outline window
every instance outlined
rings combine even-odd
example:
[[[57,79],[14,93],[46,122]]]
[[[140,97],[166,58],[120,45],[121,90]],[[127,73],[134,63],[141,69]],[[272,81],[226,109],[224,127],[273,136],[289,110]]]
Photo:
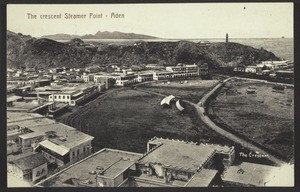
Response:
[[[79,148],[77,151],[77,157],[79,154]]]
[[[73,158],[75,155],[75,151],[73,151],[72,154]]]
[[[59,99],[61,99],[61,96],[59,96]]]
[[[40,176],[40,172],[38,171],[36,175],[36,177],[39,177]]]
[[[57,96],[54,96],[55,99],[57,99]]]
[[[69,96],[66,96],[67,99],[69,99]]]
[[[83,146],[83,152],[87,151],[86,150],[85,146],[84,148]]]
[[[63,97],[64,100],[65,98],[65,96],[61,96]]]

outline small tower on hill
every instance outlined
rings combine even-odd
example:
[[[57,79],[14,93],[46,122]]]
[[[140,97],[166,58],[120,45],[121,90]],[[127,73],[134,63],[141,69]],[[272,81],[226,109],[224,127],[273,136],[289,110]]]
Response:
[[[226,33],[226,45],[228,42],[228,33]]]

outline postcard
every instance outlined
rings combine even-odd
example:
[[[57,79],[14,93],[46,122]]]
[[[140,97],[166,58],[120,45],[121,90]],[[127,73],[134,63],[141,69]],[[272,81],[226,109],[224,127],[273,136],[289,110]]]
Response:
[[[168,4],[142,3],[138,4],[7,4],[7,95],[7,187],[16,187],[271,187],[294,187],[294,38],[293,3],[176,3]]]

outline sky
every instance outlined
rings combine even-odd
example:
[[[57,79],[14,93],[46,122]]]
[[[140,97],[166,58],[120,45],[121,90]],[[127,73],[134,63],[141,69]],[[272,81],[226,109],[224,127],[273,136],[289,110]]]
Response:
[[[293,3],[183,3],[177,4],[109,4],[53,5],[25,5],[17,5],[11,4],[7,5],[7,29],[14,32],[39,37],[46,35],[61,33],[82,35],[89,34],[94,34],[98,31],[117,31],[129,33],[134,33],[150,35],[162,38],[173,38],[178,39],[183,38],[224,38],[227,32],[230,38],[274,38],[283,37],[293,38]],[[86,15],[86,17],[81,19],[65,19],[65,13]],[[40,15],[54,15],[61,14],[61,19],[42,19]],[[111,18],[111,13],[122,14],[123,18]],[[102,14],[102,18],[89,18],[90,14]],[[36,19],[28,18],[29,13],[36,16]]]

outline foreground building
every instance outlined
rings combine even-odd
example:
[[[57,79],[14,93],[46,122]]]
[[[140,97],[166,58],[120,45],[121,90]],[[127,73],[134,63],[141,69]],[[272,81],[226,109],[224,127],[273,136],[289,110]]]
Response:
[[[50,187],[53,186],[57,187],[64,186],[97,187],[206,187],[213,186],[220,182],[220,171],[216,168],[216,164],[222,162],[229,167],[234,160],[235,153],[233,147],[222,146],[218,145],[209,145],[192,143],[188,143],[183,141],[158,138],[152,138],[147,145],[147,153],[141,154],[105,148],[52,176],[43,181],[39,182],[36,186]]]
[[[183,141],[158,138],[152,138],[147,145],[147,152],[136,164],[138,169],[141,173],[140,178],[142,178],[145,186],[158,186],[162,185],[182,187],[197,186],[207,187],[214,185],[214,181],[219,181],[217,172],[222,170],[217,170],[218,164],[222,162],[225,166],[229,166],[233,163],[235,155],[234,147],[231,147],[216,145],[189,143]],[[158,184],[153,183],[154,179]],[[141,182],[139,186],[143,186]]]
[[[231,166],[223,173],[222,178],[225,186],[232,187],[259,187],[268,186],[269,182],[275,179],[276,176],[281,176],[275,173],[278,172],[280,168],[272,166],[256,164],[252,163],[243,162],[243,163],[237,165]]]
[[[9,140],[16,143],[20,147],[19,151],[23,153],[27,153],[35,151],[40,153],[47,159],[49,163],[53,163],[61,167],[65,167],[74,163],[92,154],[92,147],[91,143],[94,137],[81,132],[72,127],[63,124],[47,118],[41,115],[32,113],[16,113],[7,112],[7,127],[11,129],[9,131],[10,133],[8,139]]]
[[[46,177],[48,173],[47,160],[42,154],[38,153],[27,153],[29,154],[24,154],[13,157],[8,157],[7,166],[8,173],[10,180],[8,181],[9,183],[16,179],[20,181],[25,181],[29,183],[34,183],[42,179],[46,178]],[[10,184],[13,185],[13,183]]]
[[[142,154],[110,149],[105,148],[90,156],[62,171],[37,184],[37,186],[52,187],[117,187],[121,185],[128,180],[129,176],[135,172],[135,163],[138,159],[142,157]]]

